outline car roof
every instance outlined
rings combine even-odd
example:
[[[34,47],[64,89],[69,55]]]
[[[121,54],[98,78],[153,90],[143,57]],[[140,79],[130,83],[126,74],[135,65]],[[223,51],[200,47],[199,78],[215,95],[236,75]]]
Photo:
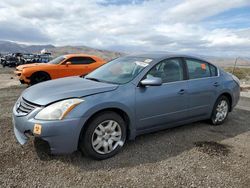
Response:
[[[147,58],[151,59],[149,58],[156,60],[162,60],[168,58],[176,57],[180,57],[191,58],[203,61],[208,62],[208,61],[200,57],[191,55],[177,53],[165,52],[150,52],[146,53],[140,53],[129,55],[127,56],[132,57],[140,57]]]
[[[68,57],[80,57],[78,56],[83,57],[96,57],[98,56],[87,54],[80,53],[78,54],[67,54],[63,56],[70,58]]]

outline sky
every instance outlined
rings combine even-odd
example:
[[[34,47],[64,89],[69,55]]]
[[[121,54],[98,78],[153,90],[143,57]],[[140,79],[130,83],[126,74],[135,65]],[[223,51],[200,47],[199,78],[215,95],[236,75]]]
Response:
[[[60,46],[63,45],[80,45],[103,49],[126,52],[159,51],[163,51],[198,54],[216,56],[250,56],[250,0],[45,0],[41,1],[33,0],[1,0],[0,5],[0,40],[14,41],[29,44],[52,44]]]

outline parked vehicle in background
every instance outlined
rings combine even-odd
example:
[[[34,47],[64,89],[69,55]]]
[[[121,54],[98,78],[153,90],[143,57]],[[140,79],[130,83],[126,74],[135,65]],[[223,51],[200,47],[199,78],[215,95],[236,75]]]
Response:
[[[0,64],[2,64],[2,62],[4,58],[4,57],[1,53],[0,56]]]
[[[4,67],[6,66],[11,67],[15,67],[20,64],[22,63],[21,54],[19,53],[12,53],[14,54],[9,54],[4,56],[1,61],[2,66]]]
[[[5,56],[7,55],[1,54],[0,57],[0,63],[4,68],[5,64],[4,66],[5,60]]]
[[[35,54],[11,53],[13,54],[8,54],[4,56],[2,54],[0,61],[0,62],[4,68],[6,66],[10,67],[14,67],[25,64],[38,63],[46,63],[50,61],[51,59],[51,55],[50,53],[42,54]]]
[[[23,58],[24,62],[23,64],[28,64],[35,63],[39,63],[36,61],[38,61],[35,54],[23,54]]]
[[[52,154],[67,153],[75,152],[79,147],[83,153],[95,159],[106,159],[118,153],[124,145],[127,139],[133,139],[138,135],[202,120],[209,120],[214,125],[221,125],[226,119],[229,112],[233,110],[239,100],[240,92],[239,79],[204,60],[190,56],[171,54],[140,54],[116,59],[102,66],[83,78],[75,77],[60,79],[39,84],[26,89],[18,99],[13,109],[13,116],[14,130],[17,140],[22,144],[26,143],[29,136],[33,136],[46,142]]]
[[[38,55],[39,59],[38,58],[38,62],[43,63],[48,63],[51,59],[52,61],[51,56],[51,54],[49,53],[45,53],[47,54],[42,54]]]
[[[50,61],[51,59],[51,54],[49,53],[45,53],[47,54],[23,54],[23,57],[22,55],[24,62],[23,64],[40,63],[46,63]]]
[[[102,59],[96,56],[84,54],[68,54],[70,55],[66,55],[58,57],[47,63],[35,63],[31,64],[21,65],[17,67],[15,73],[16,75],[19,79],[21,83],[23,83],[33,85],[38,83],[41,82],[53,79],[54,79],[71,76],[80,76],[85,75],[97,68],[105,63],[106,62]]]

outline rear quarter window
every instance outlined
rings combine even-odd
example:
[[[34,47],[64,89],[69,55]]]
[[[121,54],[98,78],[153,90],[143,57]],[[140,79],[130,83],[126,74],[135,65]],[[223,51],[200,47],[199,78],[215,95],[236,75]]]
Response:
[[[209,64],[211,74],[212,78],[214,76],[218,76],[218,73],[217,68],[213,65]]]
[[[70,61],[73,65],[79,65],[90,64],[95,62],[95,60],[90,57],[73,57],[69,59],[66,61]]]

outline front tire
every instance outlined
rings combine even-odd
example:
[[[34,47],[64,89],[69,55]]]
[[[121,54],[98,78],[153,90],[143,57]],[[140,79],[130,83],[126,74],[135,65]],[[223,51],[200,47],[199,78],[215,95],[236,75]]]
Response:
[[[230,103],[227,97],[226,96],[222,96],[218,98],[213,109],[212,116],[210,120],[211,120],[212,125],[220,125],[224,123],[228,115],[230,106]]]
[[[80,150],[86,155],[97,160],[101,160],[109,158],[113,156],[119,152],[122,148],[126,140],[126,125],[123,119],[117,113],[108,111],[100,114],[96,116],[86,125],[87,127],[81,136],[79,143]]]

